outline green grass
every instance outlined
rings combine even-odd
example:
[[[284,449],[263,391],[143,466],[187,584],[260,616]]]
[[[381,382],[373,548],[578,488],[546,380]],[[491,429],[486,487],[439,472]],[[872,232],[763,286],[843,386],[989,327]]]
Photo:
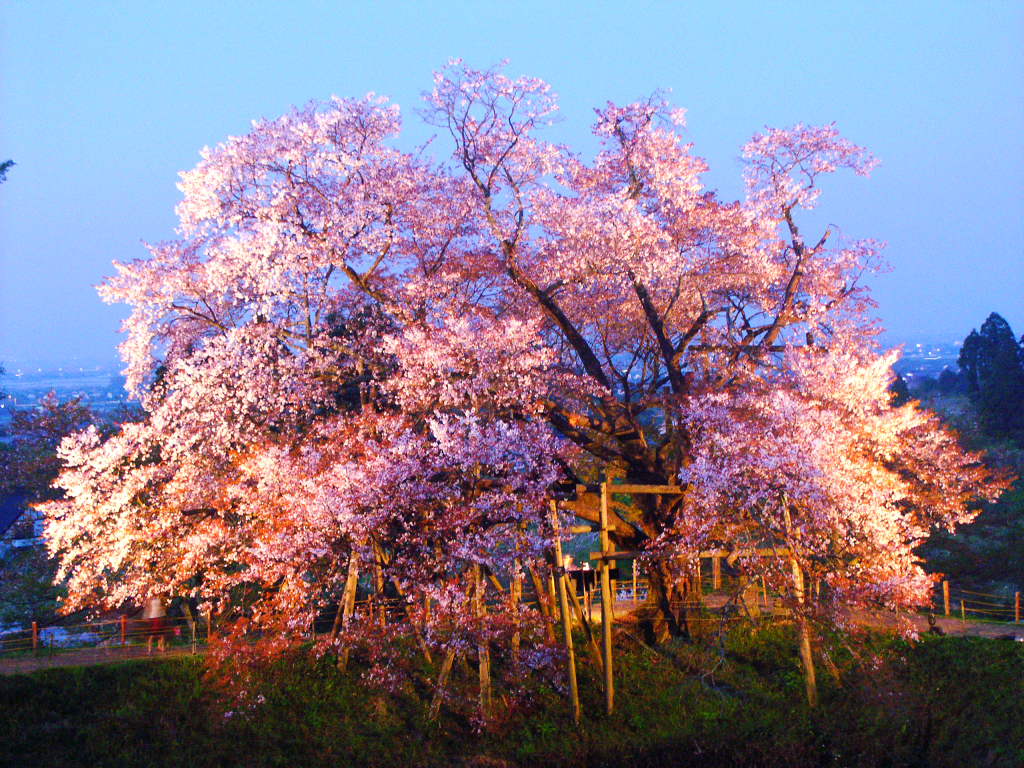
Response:
[[[0,765],[21,766],[438,766],[457,765],[596,766],[1018,766],[1024,764],[1024,643],[974,638],[935,638],[914,645],[875,638],[868,665],[847,666],[841,688],[826,673],[821,675],[822,706],[812,711],[803,704],[803,684],[790,631],[782,627],[755,632],[740,630],[729,636],[720,658],[715,650],[675,642],[654,653],[645,649],[622,650],[617,658],[617,713],[611,720],[602,716],[602,694],[591,666],[580,658],[584,719],[578,730],[571,722],[565,700],[548,688],[538,688],[530,705],[513,708],[491,727],[481,729],[465,711],[446,710],[440,723],[429,723],[421,697],[410,694],[379,694],[358,683],[358,674],[340,675],[328,661],[289,660],[266,672],[254,693],[264,697],[260,704],[245,707],[222,700],[206,681],[199,661],[189,657],[80,668],[51,669],[26,676],[0,677]],[[691,672],[718,659],[723,661],[712,677]],[[472,687],[471,674],[457,666],[456,683]]]

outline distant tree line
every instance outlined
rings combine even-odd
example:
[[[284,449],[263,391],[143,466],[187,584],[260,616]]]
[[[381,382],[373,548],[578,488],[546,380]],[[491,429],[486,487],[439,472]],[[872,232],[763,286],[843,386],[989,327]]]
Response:
[[[933,393],[967,395],[976,404],[984,430],[994,435],[1024,438],[1024,335],[1018,340],[1007,321],[997,313],[991,313],[979,330],[972,330],[963,342],[958,359],[958,371],[944,369],[937,378],[927,377],[916,386],[917,393],[923,395]]]
[[[15,504],[22,507],[62,497],[60,491],[51,486],[62,465],[57,452],[60,442],[67,435],[94,424],[102,435],[111,435],[121,423],[139,418],[135,408],[125,407],[106,413],[98,413],[85,404],[80,396],[62,401],[55,392],[49,392],[35,408],[15,411],[12,415],[7,442],[0,443],[0,505]],[[33,620],[48,623],[55,619],[62,589],[55,584],[56,564],[43,546],[0,548],[0,624],[26,625]],[[33,538],[38,513],[29,511],[21,515],[3,535],[7,538]]]

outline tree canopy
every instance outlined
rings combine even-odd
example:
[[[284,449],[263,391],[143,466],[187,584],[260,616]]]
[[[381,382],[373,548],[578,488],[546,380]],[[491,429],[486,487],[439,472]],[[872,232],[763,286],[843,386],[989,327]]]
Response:
[[[644,482],[680,484],[685,493],[639,499],[613,519],[615,542],[646,553],[654,600],[667,605],[678,582],[677,564],[714,545],[738,551],[757,541],[785,544],[826,588],[825,612],[860,604],[908,606],[927,600],[930,583],[912,552],[933,525],[949,527],[971,518],[971,501],[1003,487],[929,412],[889,402],[894,353],[880,353],[863,274],[878,265],[878,243],[801,230],[801,213],[817,205],[827,175],[842,170],[867,175],[876,161],[830,126],[764,130],[744,147],[746,199],[724,201],[700,182],[707,165],[683,138],[684,116],[659,99],[598,109],[593,129],[602,149],[591,159],[543,139],[557,103],[546,83],[452,64],[436,75],[422,115],[453,147],[447,159],[398,150],[399,108],[379,96],[306,105],[206,151],[196,168],[181,175],[178,238],[151,246],[148,258],[121,265],[101,289],[103,299],[132,306],[121,351],[147,417],[105,440],[91,428],[63,444],[65,500],[48,506],[48,536],[69,582],[69,606],[137,600],[152,591],[191,595],[221,604],[244,588],[260,596],[244,619],[284,645],[325,606],[339,600],[350,556],[374,563],[407,600],[409,623],[383,629],[357,619],[345,642],[426,626],[426,642],[441,648],[515,632],[541,650],[540,614],[497,607],[483,622],[460,577],[475,563],[505,573],[542,554],[550,542],[549,489],[606,473]],[[738,567],[764,572],[763,561],[740,555]],[[783,589],[789,572],[778,567],[766,576]]]
[[[1018,344],[1010,325],[1002,316],[993,311],[982,325],[980,331],[972,330],[963,342],[958,362],[965,379],[967,391],[976,401],[987,430],[998,435],[1024,435],[1024,344]]]

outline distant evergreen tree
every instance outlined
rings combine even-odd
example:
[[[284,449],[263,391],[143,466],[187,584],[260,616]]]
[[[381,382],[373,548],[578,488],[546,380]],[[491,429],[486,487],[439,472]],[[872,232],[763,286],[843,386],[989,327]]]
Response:
[[[912,398],[909,388],[905,379],[897,373],[895,378],[889,386],[889,391],[891,399],[891,403],[893,407],[899,407],[909,402]]]
[[[977,371],[977,362],[981,339],[977,331],[972,330],[963,342],[958,359],[958,365],[964,378],[964,383],[968,394],[975,395],[979,390]]]
[[[998,431],[1013,432],[1024,430],[1024,366],[1021,361],[1020,348],[1007,321],[996,313],[992,313],[979,331],[983,341],[983,354],[979,354],[978,369],[981,408]]]
[[[1024,434],[1024,362],[1019,345],[1013,332],[1006,320],[996,313],[992,313],[978,332],[974,331],[965,339],[958,361],[969,393],[976,399],[985,427],[994,434]]]

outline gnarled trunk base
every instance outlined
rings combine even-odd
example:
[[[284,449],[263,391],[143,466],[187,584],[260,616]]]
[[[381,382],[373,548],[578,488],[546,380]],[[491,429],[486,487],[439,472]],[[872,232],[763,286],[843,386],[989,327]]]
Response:
[[[680,582],[665,563],[657,563],[648,572],[648,597],[646,602],[637,609],[638,626],[645,641],[651,644],[663,642],[672,637],[692,637],[688,621],[691,610],[690,602],[689,585],[684,582]]]

